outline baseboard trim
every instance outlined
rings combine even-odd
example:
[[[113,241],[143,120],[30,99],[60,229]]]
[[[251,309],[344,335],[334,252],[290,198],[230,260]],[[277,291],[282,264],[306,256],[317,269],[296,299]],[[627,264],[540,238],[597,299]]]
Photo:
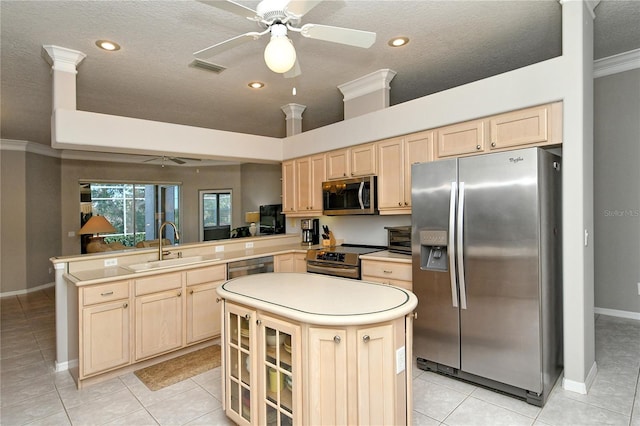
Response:
[[[594,307],[594,314],[599,314],[616,317],[625,318],[629,319],[640,320],[640,312],[635,312],[602,308]]]
[[[58,372],[66,371],[78,365],[78,360],[76,359],[74,360],[58,363],[56,360],[55,367],[55,371]]]
[[[584,383],[570,380],[563,376],[562,385],[563,389],[573,392],[581,394],[587,394],[590,388],[594,381],[597,374],[597,365],[595,360],[588,374]]]
[[[5,297],[20,295],[38,291],[55,286],[55,282],[51,282],[46,284],[45,284],[35,287],[26,289],[7,292],[0,293],[0,297],[4,298]]]

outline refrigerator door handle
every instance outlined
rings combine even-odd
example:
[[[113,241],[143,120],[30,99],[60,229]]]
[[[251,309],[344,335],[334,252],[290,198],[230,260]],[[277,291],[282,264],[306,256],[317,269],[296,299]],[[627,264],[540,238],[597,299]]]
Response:
[[[360,206],[361,209],[364,210],[363,193],[364,185],[365,185],[364,181],[360,183],[359,191],[358,192],[358,198]]]
[[[449,266],[451,283],[452,303],[453,307],[458,308],[457,281],[457,274],[455,264],[455,226],[456,204],[457,182],[451,182],[450,207],[448,241],[447,253],[449,260]]]
[[[456,246],[458,269],[460,292],[460,303],[461,309],[467,309],[466,288],[464,266],[464,251],[463,247],[464,225],[464,212],[465,190],[465,186],[464,182],[459,182],[459,189],[457,217],[457,242]]]

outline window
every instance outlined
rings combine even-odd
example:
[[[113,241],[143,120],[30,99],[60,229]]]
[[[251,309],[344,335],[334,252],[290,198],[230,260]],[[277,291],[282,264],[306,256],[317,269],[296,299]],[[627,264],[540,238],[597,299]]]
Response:
[[[229,238],[232,220],[232,193],[230,189],[224,190],[200,190],[200,241]]]
[[[157,232],[161,223],[165,221],[173,221],[179,228],[180,216],[180,186],[172,184],[122,183],[81,183],[81,226],[92,216],[97,214],[105,217],[116,229],[115,233],[105,235],[105,243],[119,242],[127,246],[133,247],[140,241],[158,239]],[[176,242],[173,233],[173,229],[169,227],[165,229],[165,237]]]

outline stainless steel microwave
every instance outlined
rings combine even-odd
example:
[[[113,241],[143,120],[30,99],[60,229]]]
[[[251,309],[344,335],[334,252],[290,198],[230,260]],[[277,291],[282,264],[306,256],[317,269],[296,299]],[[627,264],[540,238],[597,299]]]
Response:
[[[323,215],[346,215],[369,214],[377,214],[377,191],[376,187],[377,179],[375,175],[355,178],[323,182],[322,186],[323,204]]]

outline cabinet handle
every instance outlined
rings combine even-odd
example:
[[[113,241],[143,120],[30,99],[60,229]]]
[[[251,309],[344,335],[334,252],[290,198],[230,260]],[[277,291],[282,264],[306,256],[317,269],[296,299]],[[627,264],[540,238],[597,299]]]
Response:
[[[478,150],[482,149],[481,148],[481,145],[477,145],[476,148]]]
[[[393,272],[394,271],[388,270],[383,270],[383,272],[389,274]]]
[[[113,291],[107,291],[109,292],[105,292],[101,293],[101,296],[106,296],[113,295]]]
[[[414,312],[413,315],[414,320],[417,320],[418,316],[418,313],[416,312]]]
[[[180,297],[182,295],[182,291],[179,291],[177,295],[177,297]]]
[[[128,307],[128,303],[125,302],[123,305],[123,309],[129,308]]]
[[[333,337],[333,339],[336,344],[337,342],[337,344],[341,342],[341,337],[337,335]]]
[[[370,340],[370,336],[368,335],[364,335],[363,337],[363,341],[366,343],[368,343]]]
[[[496,142],[492,142],[491,145],[491,147],[496,147]]]

